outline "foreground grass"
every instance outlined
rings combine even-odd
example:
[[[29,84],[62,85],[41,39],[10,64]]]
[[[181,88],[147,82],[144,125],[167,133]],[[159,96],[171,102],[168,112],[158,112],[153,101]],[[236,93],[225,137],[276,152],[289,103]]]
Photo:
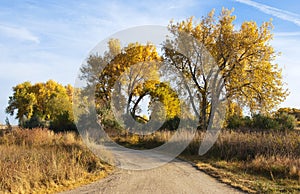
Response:
[[[105,164],[86,148],[80,139],[73,133],[55,134],[51,131],[44,129],[38,129],[26,130],[16,129],[11,132],[0,135],[0,193],[52,193],[76,187],[81,185],[86,184],[106,176],[111,169],[109,165]]]
[[[181,155],[180,158],[190,161],[197,165],[199,169],[217,178],[221,181],[228,184],[250,193],[300,193],[300,135],[299,131],[278,132],[242,132],[223,130],[219,135],[217,142],[214,145],[204,156],[198,156],[198,152],[199,146],[204,136],[205,132],[198,132],[194,139]],[[160,145],[167,141],[172,137],[173,133],[168,131],[160,131],[151,135],[143,136],[131,135],[126,133],[116,138],[116,141],[126,146],[147,149],[155,147]]]
[[[209,152],[202,156],[196,156],[196,154],[191,154],[194,150],[189,149],[182,155],[196,164],[202,170],[217,177],[223,182],[230,184],[243,190],[252,193],[300,193],[300,135],[298,131],[282,132],[272,132],[268,133],[256,132],[245,132],[247,133],[228,131],[223,131],[220,135],[216,143]]]
[[[300,193],[300,188],[299,181],[292,178],[284,177],[278,177],[274,178],[271,171],[264,173],[258,173],[252,170],[247,163],[248,162],[228,161],[220,160],[204,159],[198,156],[191,156],[181,155],[180,158],[195,163],[198,169],[214,177],[220,181],[224,183],[228,184],[243,191],[250,193]]]

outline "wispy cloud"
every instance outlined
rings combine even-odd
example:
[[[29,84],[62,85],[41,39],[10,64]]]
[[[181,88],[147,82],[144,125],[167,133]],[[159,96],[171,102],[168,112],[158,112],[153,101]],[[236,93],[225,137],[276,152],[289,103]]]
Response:
[[[38,37],[34,35],[27,29],[23,27],[14,27],[1,24],[0,25],[0,33],[4,34],[6,36],[10,37],[15,38],[22,41],[30,41],[35,43],[39,43],[40,42]]]
[[[289,37],[300,36],[300,32],[275,32],[274,35],[278,37]]]
[[[259,3],[249,0],[236,0],[234,1],[239,2],[253,7],[258,9],[263,12],[267,14],[269,14],[281,19],[292,22],[297,25],[300,26],[300,15],[284,10],[273,7],[263,4]]]

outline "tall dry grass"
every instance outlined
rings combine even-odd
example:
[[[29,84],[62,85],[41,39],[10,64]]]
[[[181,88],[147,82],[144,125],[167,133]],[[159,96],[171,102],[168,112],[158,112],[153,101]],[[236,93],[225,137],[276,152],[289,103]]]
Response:
[[[108,166],[104,164],[84,146],[81,140],[73,133],[65,133],[55,134],[51,131],[44,129],[37,128],[32,130],[24,129],[16,129],[11,132],[3,133],[0,138],[0,193],[29,193],[54,192],[70,186],[85,182],[89,179],[98,178],[105,175]]]
[[[285,178],[299,180],[300,182],[300,133],[296,131],[282,132],[274,132],[268,133],[264,132],[248,132],[222,131],[217,141],[210,151],[202,157],[204,158],[231,161],[237,161],[241,164],[239,168],[250,173],[264,175],[272,179],[276,178],[285,179]]]
[[[238,131],[222,130],[217,140],[213,146],[205,155],[200,157],[202,160],[208,160],[234,162],[240,162],[239,166],[240,170],[255,174],[260,174],[268,176],[275,177],[296,179],[300,181],[300,131],[290,131],[282,132],[278,131],[266,132],[244,132]],[[114,139],[118,142],[129,146],[149,149],[161,145],[173,136],[175,132],[165,131],[158,131],[150,135],[140,136],[126,133]],[[182,154],[192,156],[198,155],[198,150],[206,132],[202,131],[198,131],[192,141]],[[187,135],[183,133],[182,135],[183,141]]]

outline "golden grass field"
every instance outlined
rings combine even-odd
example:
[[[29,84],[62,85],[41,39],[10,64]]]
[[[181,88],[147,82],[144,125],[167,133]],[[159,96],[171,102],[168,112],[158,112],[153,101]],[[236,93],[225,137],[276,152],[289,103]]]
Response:
[[[51,130],[37,128],[32,130],[26,129],[15,129],[11,132],[5,133],[2,130],[0,137],[0,193],[52,193],[71,188],[94,181],[103,177],[111,170],[110,166],[102,162],[86,148],[80,139],[73,133],[66,133],[54,134]]]

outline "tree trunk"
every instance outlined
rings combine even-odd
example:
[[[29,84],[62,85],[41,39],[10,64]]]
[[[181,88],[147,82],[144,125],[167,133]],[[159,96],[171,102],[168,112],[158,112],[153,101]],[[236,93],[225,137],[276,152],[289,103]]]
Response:
[[[208,119],[207,116],[207,105],[208,105],[206,92],[205,91],[201,93],[201,97],[200,110],[201,110],[200,113],[200,127],[202,130],[206,130],[207,128]]]

